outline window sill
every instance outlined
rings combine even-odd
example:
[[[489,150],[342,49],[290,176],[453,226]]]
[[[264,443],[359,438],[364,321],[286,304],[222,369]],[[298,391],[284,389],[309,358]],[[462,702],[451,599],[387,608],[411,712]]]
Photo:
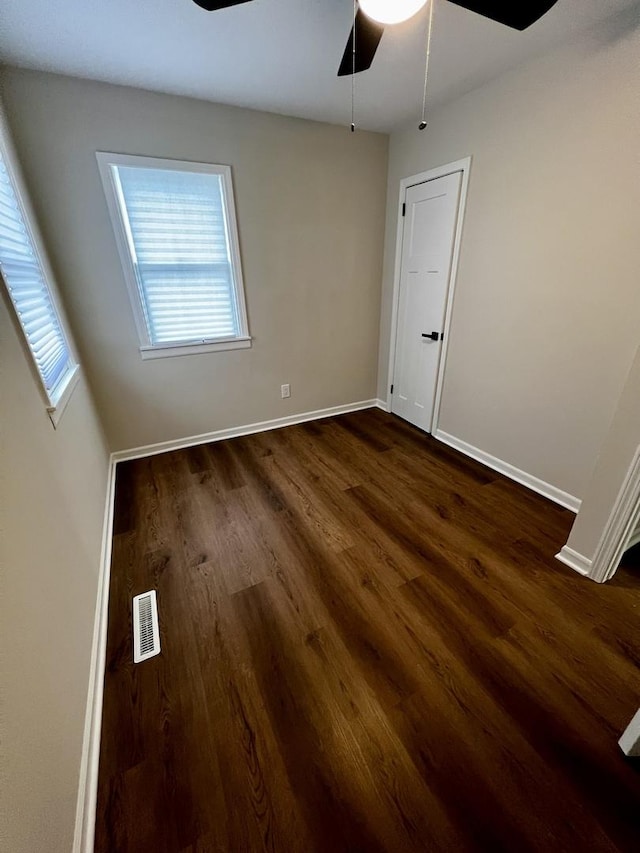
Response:
[[[80,365],[77,363],[69,373],[64,387],[58,395],[55,401],[54,405],[47,407],[47,412],[54,427],[56,429],[71,397],[74,390],[78,383],[80,376]]]
[[[239,337],[241,338],[225,339],[215,341],[211,341],[199,344],[187,344],[144,346],[139,349],[143,360],[190,355],[212,352],[250,348],[253,340],[249,337]]]

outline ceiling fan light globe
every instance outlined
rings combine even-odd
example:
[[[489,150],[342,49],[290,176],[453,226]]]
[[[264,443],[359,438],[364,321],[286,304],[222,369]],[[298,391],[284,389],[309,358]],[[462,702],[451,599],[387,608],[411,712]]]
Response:
[[[427,0],[359,0],[360,7],[367,16],[380,23],[385,24],[396,24],[407,20],[420,11],[421,8],[426,5]]]

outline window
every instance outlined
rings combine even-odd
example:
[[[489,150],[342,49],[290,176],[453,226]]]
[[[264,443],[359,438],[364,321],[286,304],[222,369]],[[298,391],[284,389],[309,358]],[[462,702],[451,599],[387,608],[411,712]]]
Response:
[[[98,153],[97,157],[140,338],[142,358],[147,358],[250,346],[245,306],[230,167],[103,153]]]
[[[42,383],[51,420],[56,425],[78,379],[79,368],[63,325],[61,311],[57,303],[51,271],[35,223],[13,150],[4,117],[0,110],[0,272],[15,310]]]

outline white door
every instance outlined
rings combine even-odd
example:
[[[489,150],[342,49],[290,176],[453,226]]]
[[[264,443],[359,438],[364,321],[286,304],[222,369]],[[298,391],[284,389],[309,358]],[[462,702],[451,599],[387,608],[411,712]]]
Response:
[[[391,410],[396,414],[428,432],[432,430],[437,382],[443,344],[443,333],[459,205],[462,171],[410,187],[406,190],[394,375]]]

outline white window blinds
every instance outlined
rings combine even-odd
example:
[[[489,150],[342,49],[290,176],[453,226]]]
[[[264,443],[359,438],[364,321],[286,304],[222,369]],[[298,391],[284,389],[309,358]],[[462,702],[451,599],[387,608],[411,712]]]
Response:
[[[204,342],[238,337],[243,333],[239,317],[222,176],[216,174],[120,165],[112,165],[118,199],[125,228],[151,346]]]
[[[26,216],[13,183],[8,164],[0,150],[0,269],[35,361],[50,402],[55,405],[75,364],[46,281],[45,275],[32,239]]]

